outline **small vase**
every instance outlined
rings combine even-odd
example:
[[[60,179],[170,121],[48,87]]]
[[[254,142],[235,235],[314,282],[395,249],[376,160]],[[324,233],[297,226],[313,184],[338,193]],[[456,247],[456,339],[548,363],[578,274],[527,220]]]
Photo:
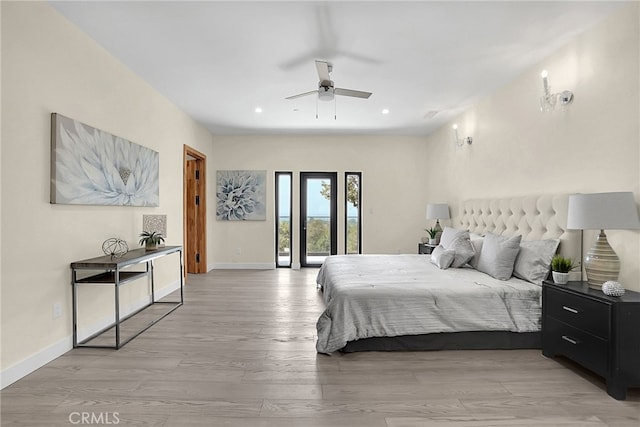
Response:
[[[146,243],[145,245],[145,249],[148,251],[152,251],[157,249],[157,244],[155,243]]]
[[[431,245],[436,245],[437,241],[437,239],[435,238],[429,238],[428,240],[428,244]]]
[[[552,274],[553,279],[554,283],[561,284],[565,284],[568,282],[569,278],[569,273],[565,273],[553,271]]]

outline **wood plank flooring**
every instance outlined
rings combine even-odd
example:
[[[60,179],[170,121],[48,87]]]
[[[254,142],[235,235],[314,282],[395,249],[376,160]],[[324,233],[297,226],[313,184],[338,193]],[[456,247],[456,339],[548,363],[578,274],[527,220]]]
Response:
[[[315,286],[316,269],[293,270],[282,269],[261,271],[217,270],[204,275],[189,276],[184,305],[118,351],[101,349],[75,349],[1,391],[1,426],[42,426],[101,425],[179,427],[202,426],[259,427],[306,427],[539,426],[640,426],[640,389],[631,390],[627,401],[617,401],[607,396],[602,379],[563,359],[548,360],[538,350],[399,352],[320,355],[315,352],[315,322],[325,306]]]

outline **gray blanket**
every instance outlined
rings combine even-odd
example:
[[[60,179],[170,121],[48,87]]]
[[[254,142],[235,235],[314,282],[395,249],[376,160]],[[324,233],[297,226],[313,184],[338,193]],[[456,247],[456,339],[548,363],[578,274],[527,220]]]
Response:
[[[317,322],[317,352],[328,353],[341,349],[349,341],[365,338],[447,332],[476,331],[495,331],[532,332],[540,330],[541,305],[541,287],[513,277],[507,281],[501,281],[470,268],[440,270],[430,262],[430,257],[423,255],[339,255],[328,257],[319,271],[317,282],[322,289],[326,308]]]

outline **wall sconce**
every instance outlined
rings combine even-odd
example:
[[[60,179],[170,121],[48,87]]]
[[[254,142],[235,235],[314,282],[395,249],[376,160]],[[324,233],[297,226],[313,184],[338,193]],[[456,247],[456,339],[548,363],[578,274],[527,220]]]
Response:
[[[549,84],[548,79],[548,72],[544,69],[541,74],[542,79],[543,83],[543,90],[544,92],[540,99],[540,108],[542,112],[546,112],[554,110],[557,103],[559,102],[562,107],[565,107],[572,103],[574,96],[572,92],[568,90],[563,91],[559,93],[551,93]]]
[[[473,141],[471,136],[461,139],[458,134],[458,124],[453,124],[452,128],[454,132],[454,136],[456,144],[458,147],[462,147],[465,142],[467,145],[471,145]]]

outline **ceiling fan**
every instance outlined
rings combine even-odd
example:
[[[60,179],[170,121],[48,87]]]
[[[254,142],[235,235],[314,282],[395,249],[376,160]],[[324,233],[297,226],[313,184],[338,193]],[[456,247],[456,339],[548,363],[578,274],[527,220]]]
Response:
[[[330,74],[332,71],[333,67],[329,62],[317,60],[315,62],[319,78],[318,89],[311,91],[287,97],[286,99],[294,99],[308,95],[317,94],[319,99],[329,101],[334,99],[334,95],[347,96],[366,99],[370,97],[373,93],[349,89],[339,88],[334,88],[334,83],[330,78]]]

